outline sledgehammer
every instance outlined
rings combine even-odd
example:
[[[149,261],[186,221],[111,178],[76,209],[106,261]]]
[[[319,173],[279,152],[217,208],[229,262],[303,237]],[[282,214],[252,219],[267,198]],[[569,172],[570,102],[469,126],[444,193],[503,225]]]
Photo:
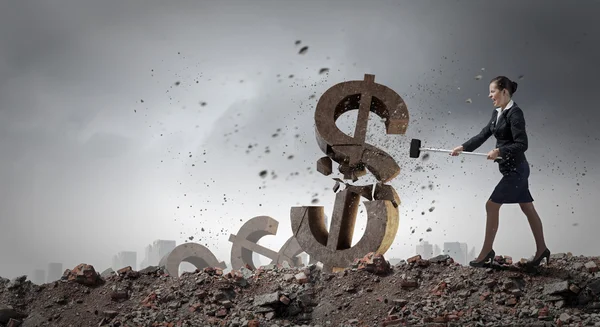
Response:
[[[410,157],[413,158],[417,158],[420,156],[420,152],[422,151],[433,152],[439,152],[450,153],[453,151],[452,150],[429,148],[427,148],[421,147],[421,140],[417,139],[413,139],[411,140],[410,149]],[[487,157],[488,154],[486,153],[466,152],[464,151],[460,153],[463,154],[480,156],[483,156]],[[502,160],[501,156],[496,158]]]

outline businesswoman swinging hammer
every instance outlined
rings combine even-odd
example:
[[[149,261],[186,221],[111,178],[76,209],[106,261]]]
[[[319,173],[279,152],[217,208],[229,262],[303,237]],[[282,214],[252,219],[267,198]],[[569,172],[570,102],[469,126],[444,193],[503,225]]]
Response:
[[[517,89],[517,83],[504,76],[498,76],[491,81],[489,87],[489,95],[496,109],[487,125],[476,135],[460,146],[454,148],[450,154],[454,156],[458,155],[463,151],[471,152],[477,149],[493,134],[496,138],[496,148],[489,152],[487,158],[499,162],[499,169],[503,177],[497,185],[486,203],[487,220],[484,244],[478,257],[470,262],[470,266],[479,267],[485,266],[487,261],[493,261],[495,255],[493,244],[499,224],[499,211],[502,204],[518,203],[528,220],[535,239],[537,250],[533,260],[527,266],[538,266],[544,258],[549,262],[550,252],[544,241],[542,222],[533,204],[533,199],[529,190],[528,179],[530,172],[529,165],[524,153],[528,147],[528,143],[523,112],[511,98]]]

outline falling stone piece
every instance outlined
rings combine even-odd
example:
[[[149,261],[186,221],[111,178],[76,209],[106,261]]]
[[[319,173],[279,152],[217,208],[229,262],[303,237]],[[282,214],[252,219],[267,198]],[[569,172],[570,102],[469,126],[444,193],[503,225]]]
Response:
[[[340,187],[340,183],[341,182],[337,181],[336,182],[334,185],[332,189],[334,193],[338,191]]]
[[[332,162],[331,158],[327,157],[321,157],[317,162],[317,171],[322,174],[326,176],[330,175],[332,172]]]
[[[394,240],[398,229],[399,218],[398,209],[389,200],[364,201],[367,212],[367,222],[363,236],[354,246],[351,245],[361,194],[370,194],[367,186],[361,191],[354,186],[337,193],[330,228],[327,232],[325,221],[324,207],[320,206],[291,207],[291,222],[294,235],[304,251],[317,261],[323,263],[323,270],[329,272],[337,271],[351,265],[356,258],[361,258],[368,253],[384,254],[390,247]]]
[[[300,258],[296,256],[302,252],[301,248],[293,246],[294,240],[289,240],[284,244],[279,252],[274,251],[256,243],[265,235],[276,235],[278,228],[278,221],[268,216],[258,216],[252,218],[243,224],[237,234],[231,234],[228,241],[232,242],[231,253],[231,261],[232,269],[238,270],[247,265],[256,270],[256,266],[253,261],[253,253],[257,253],[266,257],[272,260],[271,264],[280,264],[285,260],[291,265],[297,266],[300,262]]]
[[[168,274],[172,276],[179,277],[179,267],[182,262],[186,262],[190,263],[200,270],[208,267],[213,268],[219,268],[223,269],[228,268],[224,262],[219,262],[213,253],[207,248],[201,244],[188,242],[175,247],[172,251],[163,257],[160,261],[159,266],[165,267]]]
[[[373,185],[358,186],[352,185],[348,185],[347,188],[350,192],[355,193],[371,201],[373,200]]]
[[[472,99],[470,98],[469,97],[466,101],[466,103],[472,103]]]
[[[344,177],[344,179],[351,180],[354,182],[358,180],[359,177],[366,175],[367,172],[364,166],[363,166],[359,164],[352,167],[345,165],[340,165],[339,168],[340,173],[342,173]]]
[[[378,181],[387,182],[396,177],[400,173],[400,168],[392,156],[379,148],[365,142],[370,112],[376,113],[385,123],[387,134],[405,134],[409,120],[408,110],[404,101],[396,92],[384,85],[375,83],[375,75],[365,74],[363,80],[348,81],[336,84],[330,88],[320,97],[315,110],[315,127],[317,142],[321,150],[332,160],[339,164],[345,179],[357,180],[365,168],[375,176]],[[358,116],[354,136],[350,136],[337,127],[336,120],[345,113],[358,108]]]
[[[329,68],[322,68],[319,70],[319,74],[327,73],[329,72]]]
[[[374,195],[374,199],[377,200],[384,200],[391,201],[393,205],[397,208],[401,203],[400,199],[397,193],[394,188],[390,185],[386,185],[382,183],[377,183],[375,187]]]
[[[338,178],[333,178],[334,181],[345,184],[346,186],[346,183],[342,180]]]

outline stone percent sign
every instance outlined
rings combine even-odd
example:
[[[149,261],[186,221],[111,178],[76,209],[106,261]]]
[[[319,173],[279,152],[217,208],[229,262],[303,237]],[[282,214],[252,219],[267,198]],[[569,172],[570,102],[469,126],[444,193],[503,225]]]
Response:
[[[409,120],[408,109],[403,99],[394,91],[386,86],[376,83],[374,75],[365,74],[363,81],[350,81],[337,84],[328,89],[320,98],[315,111],[316,135],[318,145],[327,156],[317,160],[317,170],[326,176],[332,174],[332,160],[339,164],[339,171],[344,175],[344,179],[350,179],[355,182],[369,170],[379,182],[375,185],[361,186],[352,185],[337,194],[329,232],[325,225],[324,208],[320,206],[291,207],[291,222],[293,234],[304,251],[323,264],[323,269],[330,272],[342,269],[351,264],[355,258],[359,258],[370,252],[384,254],[390,247],[398,231],[400,199],[392,186],[385,184],[397,176],[401,170],[394,159],[384,151],[365,142],[369,115],[372,111],[385,121],[386,134],[405,134]],[[361,196],[369,200],[364,202],[367,212],[367,223],[363,237],[353,246],[351,246],[359,203]],[[336,120],[346,111],[359,110],[354,136],[350,136],[340,130],[336,125]]]

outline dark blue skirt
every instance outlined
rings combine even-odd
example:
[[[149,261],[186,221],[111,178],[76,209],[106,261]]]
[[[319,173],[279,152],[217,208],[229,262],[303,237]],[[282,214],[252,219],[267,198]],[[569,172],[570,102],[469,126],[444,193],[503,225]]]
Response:
[[[534,202],[531,193],[530,195],[528,179],[530,172],[529,163],[525,160],[509,169],[503,169],[504,167],[500,169],[503,175],[502,178],[493,191],[489,199],[493,202],[502,204],[507,203],[523,203]]]

